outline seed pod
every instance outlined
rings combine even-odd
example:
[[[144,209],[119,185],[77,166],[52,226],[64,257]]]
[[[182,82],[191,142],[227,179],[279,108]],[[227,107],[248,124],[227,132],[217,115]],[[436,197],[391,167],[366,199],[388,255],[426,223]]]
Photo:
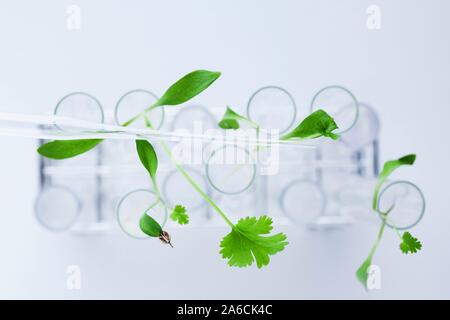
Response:
[[[140,219],[139,224],[141,230],[146,234],[152,237],[160,237],[161,233],[163,232],[161,227],[158,222],[148,215],[148,214],[144,213]]]
[[[159,238],[163,243],[168,244],[173,248],[173,245],[171,243],[171,239],[169,233],[165,231],[162,231],[159,237]]]

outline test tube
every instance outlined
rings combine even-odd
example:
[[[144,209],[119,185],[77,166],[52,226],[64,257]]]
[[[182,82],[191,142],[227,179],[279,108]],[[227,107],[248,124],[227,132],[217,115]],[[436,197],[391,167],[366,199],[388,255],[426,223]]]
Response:
[[[384,187],[379,195],[377,204],[380,211],[385,212],[392,208],[388,215],[387,225],[392,228],[403,230],[410,229],[419,223],[423,217],[425,212],[425,198],[423,193],[418,186],[411,182],[407,181],[394,181]]]

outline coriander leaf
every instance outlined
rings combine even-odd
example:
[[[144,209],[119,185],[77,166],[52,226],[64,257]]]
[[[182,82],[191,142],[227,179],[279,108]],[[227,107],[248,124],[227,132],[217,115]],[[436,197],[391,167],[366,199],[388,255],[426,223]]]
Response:
[[[286,235],[282,233],[269,236],[260,236],[262,235],[269,234],[272,229],[272,219],[266,216],[262,216],[257,219],[256,217],[247,217],[239,220],[230,233],[224,237],[220,244],[222,257],[228,260],[228,264],[231,266],[243,267],[250,266],[255,260],[258,268],[268,265],[270,261],[270,255],[274,255],[283,250],[288,243]]]
[[[171,219],[181,225],[190,223],[189,222],[189,217],[186,213],[186,211],[185,207],[180,205],[176,205],[173,211],[170,216]]]
[[[400,247],[401,251],[405,254],[411,253],[415,253],[420,250],[421,250],[422,246],[421,242],[416,238],[412,236],[409,232],[404,232],[402,238],[402,243],[401,241]]]
[[[158,161],[156,153],[152,145],[146,140],[136,140],[136,144],[137,152],[139,156],[141,162],[145,168],[146,168],[150,175],[153,181],[155,181],[156,177],[156,173],[158,165]]]
[[[140,229],[146,234],[152,237],[159,237],[162,233],[162,229],[158,222],[148,215],[148,214],[144,213],[141,217],[139,223]]]
[[[36,150],[39,154],[45,157],[57,160],[60,160],[74,157],[86,152],[92,149],[104,140],[100,139],[82,139],[80,140],[57,140],[43,144]]]
[[[245,117],[240,115],[227,106],[227,107],[226,111],[218,125],[223,129],[238,129],[240,128],[239,121],[243,121],[246,122],[252,126],[252,127],[257,128],[258,126],[257,124]]]
[[[287,140],[292,138],[305,139],[311,139],[321,137],[321,136],[328,137],[334,140],[338,139],[340,136],[332,132],[333,131],[338,128],[338,127],[333,118],[327,113],[324,110],[320,109],[310,114],[308,117],[307,117],[294,129],[290,132],[280,138],[280,140]]]
[[[153,106],[154,107],[168,105],[177,105],[185,102],[189,100],[199,94],[210,86],[221,74],[220,72],[215,72],[204,70],[196,70],[184,76],[171,86],[163,95]]]
[[[406,165],[413,165],[416,158],[416,154],[409,154],[396,160],[387,161],[384,165],[382,171],[379,176],[374,192],[372,200],[372,204],[373,210],[377,210],[378,195],[381,187],[386,180],[395,170],[401,166]]]

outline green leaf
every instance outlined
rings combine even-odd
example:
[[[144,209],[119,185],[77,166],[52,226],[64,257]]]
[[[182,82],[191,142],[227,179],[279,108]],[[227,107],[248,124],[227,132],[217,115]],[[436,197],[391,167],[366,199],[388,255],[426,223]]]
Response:
[[[160,236],[162,232],[162,228],[159,223],[150,216],[148,214],[144,213],[141,217],[139,223],[140,229],[146,234],[152,237],[158,237]]]
[[[338,139],[340,136],[332,132],[338,128],[338,127],[333,118],[327,113],[324,110],[320,109],[310,114],[308,117],[307,117],[294,129],[290,132],[280,138],[282,140],[286,140],[294,138],[301,139],[311,139],[321,137],[321,136],[328,137],[334,140]]]
[[[358,280],[362,283],[365,288],[367,288],[368,272],[368,270],[372,263],[372,258],[370,255],[361,265],[357,270],[356,272],[356,276]]]
[[[36,150],[39,154],[45,157],[57,160],[60,160],[74,157],[84,153],[92,149],[104,140],[100,139],[83,139],[81,140],[57,140],[43,144]]]
[[[366,259],[357,270],[356,272],[356,276],[358,280],[359,280],[367,290],[368,268],[371,266],[373,258],[374,255],[382,238],[385,228],[386,224],[386,220],[384,219],[382,223],[376,240],[374,244],[371,249],[370,253]]]
[[[240,127],[239,121],[243,121],[246,122],[252,126],[253,127],[257,129],[258,125],[249,119],[237,113],[227,106],[227,107],[226,111],[218,125],[223,129],[239,129]]]
[[[405,254],[411,253],[415,253],[420,250],[421,250],[422,246],[421,242],[416,238],[412,236],[409,232],[404,232],[402,237],[402,241],[400,245],[400,247],[401,251]]]
[[[146,169],[149,173],[153,181],[155,181],[156,177],[156,173],[158,165],[158,161],[156,153],[152,145],[146,140],[136,140],[136,144],[137,152],[141,162]]]
[[[156,103],[153,107],[159,106],[170,105],[177,105],[185,102],[189,100],[199,94],[210,86],[221,74],[220,72],[215,72],[204,70],[196,70],[186,75],[180,79],[170,87]]]
[[[239,220],[230,233],[224,237],[220,244],[222,257],[228,260],[230,266],[242,267],[251,266],[255,260],[258,268],[268,265],[270,261],[270,255],[274,255],[283,250],[288,243],[286,235],[282,233],[269,236],[262,236],[270,233],[272,229],[272,219],[266,216],[262,216],[257,219],[256,217],[247,217]]]
[[[416,159],[416,154],[409,154],[396,160],[387,161],[384,165],[382,171],[379,176],[374,192],[372,200],[372,204],[373,210],[377,210],[378,195],[382,185],[393,172],[398,168],[404,165],[413,165]]]
[[[170,216],[171,219],[181,225],[188,224],[189,222],[189,217],[186,213],[186,211],[185,207],[180,205],[176,205],[173,211]]]

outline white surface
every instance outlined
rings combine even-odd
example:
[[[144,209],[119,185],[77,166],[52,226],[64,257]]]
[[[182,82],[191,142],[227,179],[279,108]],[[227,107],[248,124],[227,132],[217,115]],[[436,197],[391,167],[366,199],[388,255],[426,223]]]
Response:
[[[450,171],[446,161],[450,156],[447,140],[450,93],[449,1],[377,1],[382,13],[382,30],[371,31],[366,28],[366,9],[373,1],[180,1],[9,1],[0,3],[0,112],[49,113],[61,96],[73,91],[91,92],[108,108],[112,108],[119,97],[128,90],[142,87],[159,93],[182,74],[197,68],[204,68],[223,71],[223,77],[196,101],[211,106],[237,105],[242,111],[250,94],[263,85],[274,84],[287,88],[304,111],[315,91],[328,84],[341,84],[351,89],[359,99],[370,102],[379,113],[382,123],[381,143],[383,161],[414,151],[418,154],[417,166],[400,172],[396,176],[411,179],[424,190],[427,200],[427,212],[423,221],[414,231],[423,241],[423,252],[415,256],[400,255],[394,234],[388,233],[374,259],[382,269],[382,290],[367,294],[355,280],[354,271],[367,253],[376,233],[376,227],[362,224],[334,232],[309,232],[300,228],[282,228],[288,233],[290,244],[285,252],[274,257],[268,269],[229,269],[218,254],[218,242],[226,231],[219,228],[179,230],[174,240],[175,250],[153,241],[136,241],[119,233],[101,237],[79,237],[49,233],[36,224],[32,208],[37,189],[37,159],[34,140],[0,137],[0,245],[2,256],[0,267],[0,298],[368,298],[450,298],[449,206]],[[82,11],[81,31],[68,31],[65,26],[66,5],[79,4]],[[79,291],[66,289],[66,267],[72,264],[81,266],[82,287]]]

